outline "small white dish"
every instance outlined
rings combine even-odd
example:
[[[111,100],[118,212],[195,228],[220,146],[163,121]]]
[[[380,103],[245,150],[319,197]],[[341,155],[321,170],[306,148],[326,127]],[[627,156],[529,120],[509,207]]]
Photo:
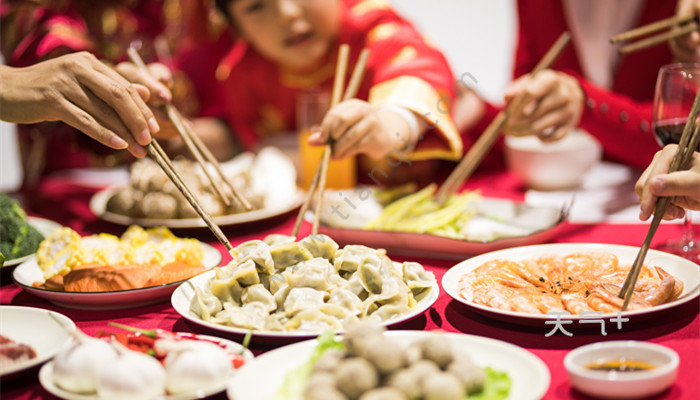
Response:
[[[662,345],[647,342],[628,340],[630,341],[611,341],[586,345],[573,350],[566,355],[564,362],[571,384],[580,391],[593,396],[614,399],[628,399],[649,396],[659,393],[668,388],[676,380],[679,362],[679,356],[675,351]],[[590,369],[585,366],[592,364],[623,359],[655,365],[654,369],[622,372]]]

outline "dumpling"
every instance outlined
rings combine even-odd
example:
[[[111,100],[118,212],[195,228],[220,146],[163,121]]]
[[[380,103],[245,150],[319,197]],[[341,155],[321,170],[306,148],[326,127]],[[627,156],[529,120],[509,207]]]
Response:
[[[254,261],[259,272],[267,274],[273,274],[275,271],[269,245],[262,241],[258,240],[252,240],[243,243],[235,247],[234,250],[238,256],[239,263],[250,259]]]
[[[271,246],[278,244],[291,243],[295,242],[295,237],[281,234],[273,234],[266,236],[263,241],[265,243]]]
[[[211,293],[215,296],[223,303],[231,302],[237,305],[241,305],[241,298],[243,289],[234,276],[227,276],[224,274],[219,275],[217,270],[216,276],[210,280],[208,288]]]
[[[251,302],[239,307],[229,303],[224,303],[224,310],[216,315],[216,318],[227,325],[248,329],[260,330],[264,328],[269,313],[265,305],[259,302]]]
[[[357,315],[361,312],[362,306],[362,300],[355,294],[349,290],[341,288],[334,288],[330,293],[330,298],[327,303],[331,304],[335,304],[348,310],[355,315]]]
[[[190,310],[205,321],[209,321],[211,317],[223,309],[221,301],[210,291],[204,291],[198,287],[194,287],[195,293],[190,305]]]
[[[320,258],[316,258],[301,263],[284,271],[282,274],[287,284],[292,287],[309,287],[318,290],[329,290],[337,286],[344,285],[344,280],[340,278],[331,264],[326,259]]]
[[[360,245],[347,245],[342,249],[337,251],[334,257],[334,266],[337,271],[355,272],[364,258],[370,255],[384,255],[386,252],[382,249],[375,249]]]
[[[424,290],[432,287],[436,281],[433,273],[425,270],[421,264],[414,262],[405,262],[402,264],[403,280],[412,291],[415,296]]]
[[[384,255],[371,254],[364,257],[357,268],[357,273],[364,288],[367,292],[376,294],[381,293],[383,281],[390,277],[399,275],[395,271],[392,261]]]
[[[321,257],[331,261],[338,250],[339,246],[336,242],[327,235],[318,234],[316,235],[310,235],[299,242],[310,251],[313,257]]]
[[[337,318],[323,313],[318,309],[310,309],[308,310],[304,310],[298,313],[292,318],[284,324],[284,329],[288,331],[291,330],[310,331],[338,330],[343,328],[341,321]]]
[[[239,282],[241,286],[249,286],[254,285],[260,283],[260,279],[257,271],[255,262],[249,259],[239,264],[230,270],[231,277],[235,279]]]
[[[251,286],[247,287],[243,290],[242,299],[243,304],[247,304],[253,302],[258,302],[264,305],[269,313],[277,309],[277,304],[273,295],[267,290],[266,290],[262,284],[256,284]]]
[[[304,310],[316,309],[323,305],[325,300],[329,297],[328,293],[310,288],[292,288],[284,301],[284,310],[287,316],[292,316],[301,311]]]
[[[282,243],[271,246],[270,250],[274,265],[277,270],[284,270],[289,267],[304,261],[312,259],[313,257],[310,251],[300,243],[296,242],[290,243]]]

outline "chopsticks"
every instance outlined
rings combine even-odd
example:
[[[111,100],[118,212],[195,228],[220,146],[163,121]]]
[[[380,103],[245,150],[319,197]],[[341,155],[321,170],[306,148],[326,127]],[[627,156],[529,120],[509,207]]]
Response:
[[[236,256],[233,247],[217,224],[213,220],[209,214],[203,209],[196,197],[187,186],[175,169],[173,164],[156,139],[152,137],[151,142],[147,146],[147,150],[152,159],[156,162],[204,221],[212,232],[235,260]],[[145,65],[134,48],[129,48],[128,52],[132,62],[133,62],[141,68],[145,68]],[[179,118],[172,121],[176,126],[180,125],[180,129],[185,126]],[[171,106],[171,111],[168,115],[180,116],[175,108]]]
[[[665,42],[675,37],[685,35],[698,29],[697,17],[695,13],[691,13],[683,15],[671,17],[657,21],[653,23],[624,32],[609,39],[613,44],[645,36],[667,28],[672,28],[665,32],[656,34],[633,43],[626,44],[618,49],[620,54],[626,54],[647,48],[660,43]]]
[[[669,169],[669,173],[681,170],[685,170],[689,168],[695,151],[700,143],[700,123],[695,124],[700,108],[700,91],[698,91],[689,116],[684,128],[677,150],[671,162]],[[654,215],[647,234],[633,265],[630,270],[618,295],[619,297],[624,299],[623,305],[621,310],[625,311],[632,297],[635,285],[643,264],[644,259],[648,251],[652,239],[672,198],[670,197],[662,197],[657,200],[654,211]]]
[[[519,95],[510,102],[507,107],[496,116],[454,169],[437,192],[436,199],[439,204],[444,204],[451,195],[455,193],[476,169],[486,154],[492,147],[510,116],[519,112],[526,104],[530,96],[523,95]],[[549,68],[570,41],[571,37],[568,32],[563,32],[535,67],[531,73],[532,76],[547,68]]]
[[[347,69],[350,47],[346,44],[341,44],[339,50],[331,99],[330,110],[342,100],[350,100],[356,96],[363,77],[369,55],[369,50],[365,48],[361,52],[352,74],[344,96],[342,88]],[[317,169],[304,202],[298,213],[293,230],[292,236],[296,237],[302,222],[304,214],[306,213],[315,194],[316,196],[312,234],[316,234],[318,231],[323,194],[325,189],[328,167],[332,150],[332,139],[329,137],[323,152],[322,158]]]
[[[229,196],[225,195],[223,189],[218,182],[211,174],[206,165],[205,158],[214,168],[221,181],[225,183],[230,195],[232,195],[248,211],[253,208],[248,201],[238,193],[225,176],[217,160],[197,135],[193,133],[189,126],[185,124],[181,115],[174,105],[167,103],[164,108],[168,117],[173,124],[183,141],[195,158],[211,183],[214,190],[228,208],[231,204]],[[148,69],[134,47],[128,47],[127,53],[131,62],[138,66],[143,72],[148,73]]]

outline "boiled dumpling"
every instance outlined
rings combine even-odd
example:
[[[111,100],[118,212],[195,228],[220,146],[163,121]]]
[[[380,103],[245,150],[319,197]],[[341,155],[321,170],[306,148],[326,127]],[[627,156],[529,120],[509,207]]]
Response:
[[[258,302],[264,305],[269,313],[277,309],[277,304],[273,295],[261,284],[255,284],[255,285],[247,287],[243,290],[242,298],[242,302],[245,304],[253,302]]]
[[[252,240],[243,243],[235,247],[234,250],[238,256],[239,263],[250,259],[254,261],[259,272],[266,274],[273,274],[275,271],[269,245],[262,241],[258,240]]]
[[[293,242],[289,243],[282,243],[273,245],[270,249],[276,270],[283,270],[300,262],[312,259],[313,257],[309,250],[298,242]]]
[[[313,257],[321,257],[331,261],[338,250],[339,246],[336,242],[327,235],[318,234],[316,235],[311,235],[301,240],[300,243],[310,251]]]

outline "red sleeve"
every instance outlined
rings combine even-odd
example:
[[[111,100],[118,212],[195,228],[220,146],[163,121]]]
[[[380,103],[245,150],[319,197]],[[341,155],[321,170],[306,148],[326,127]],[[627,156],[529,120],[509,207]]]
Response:
[[[654,154],[660,149],[652,134],[651,119],[653,112],[653,101],[637,102],[624,95],[618,94],[599,87],[589,82],[574,72],[566,71],[577,78],[585,95],[585,102],[582,117],[579,125],[598,139],[602,145],[606,156],[611,160],[624,163],[634,167],[645,168],[653,158]]]

